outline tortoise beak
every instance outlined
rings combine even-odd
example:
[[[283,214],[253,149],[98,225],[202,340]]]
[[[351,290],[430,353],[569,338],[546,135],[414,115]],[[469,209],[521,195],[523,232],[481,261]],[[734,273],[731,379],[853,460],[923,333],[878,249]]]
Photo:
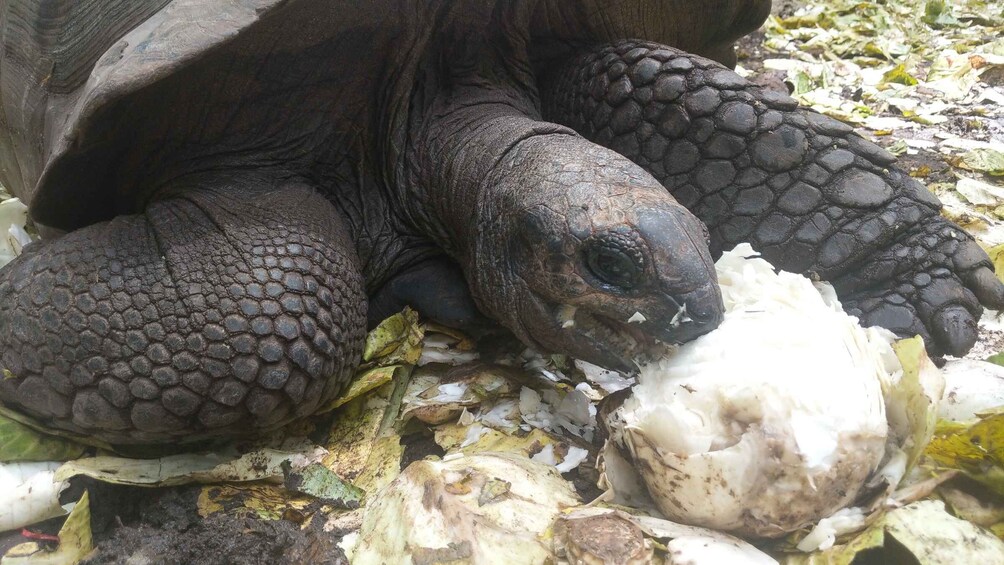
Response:
[[[683,207],[674,202],[657,208],[638,211],[637,229],[652,251],[659,288],[652,296],[656,301],[652,310],[658,314],[651,322],[641,324],[640,330],[666,343],[683,343],[710,332],[720,324],[724,317],[724,308],[713,261],[708,248],[705,229],[698,219]]]
[[[671,319],[670,323],[652,327],[652,334],[660,341],[677,344],[690,341],[713,330],[719,326],[724,318],[724,306],[722,302],[721,294],[716,282],[709,282],[696,290],[677,297],[666,297],[670,300],[679,304],[676,313]]]

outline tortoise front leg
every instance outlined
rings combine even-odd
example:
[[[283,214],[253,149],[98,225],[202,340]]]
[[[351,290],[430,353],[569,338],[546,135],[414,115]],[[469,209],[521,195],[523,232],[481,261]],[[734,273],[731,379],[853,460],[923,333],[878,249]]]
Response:
[[[1004,287],[995,278],[990,260],[967,233],[939,216],[940,202],[919,183],[892,164],[896,158],[854,133],[847,125],[801,107],[787,96],[755,88],[737,74],[715,62],[654,43],[627,41],[595,49],[546,74],[542,93],[544,117],[574,128],[586,137],[633,160],[655,176],[684,205],[709,226],[713,254],[747,241],[778,267],[798,273],[814,273],[834,283],[847,309],[869,325],[880,325],[906,335],[922,334],[932,353],[963,354],[976,340],[976,322],[984,305],[999,310],[1004,304]]]
[[[155,443],[257,433],[313,413],[340,392],[359,360],[365,331],[366,303],[355,252],[339,212],[314,189],[298,181],[278,180],[247,173],[192,177],[148,206],[142,214],[118,217],[36,245],[0,271],[0,363],[8,377],[0,380],[0,401],[54,427],[87,434],[114,443]]]

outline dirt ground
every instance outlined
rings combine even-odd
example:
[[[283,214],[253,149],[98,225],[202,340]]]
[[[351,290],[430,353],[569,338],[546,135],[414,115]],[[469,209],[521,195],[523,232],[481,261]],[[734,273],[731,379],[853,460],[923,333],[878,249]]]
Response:
[[[152,488],[124,487],[104,484],[89,480],[76,481],[65,497],[74,500],[85,487],[90,492],[95,550],[85,564],[126,563],[133,565],[168,563],[208,564],[347,563],[344,555],[337,545],[341,538],[338,532],[326,532],[318,525],[305,528],[294,520],[284,519],[269,521],[252,516],[222,512],[205,519],[199,516],[196,507],[200,487]],[[767,88],[786,89],[783,73],[775,71],[763,72],[762,60],[785,56],[768,50],[764,45],[764,33],[757,32],[742,40],[738,46],[740,65],[759,74],[753,80]],[[929,182],[949,181],[949,166],[939,154],[921,150],[917,155],[903,156],[899,165],[908,170],[926,168],[931,171],[925,180]],[[0,555],[12,545],[25,541],[20,531],[0,535]],[[59,528],[59,519],[29,529],[33,532],[53,535]],[[799,2],[776,2],[775,12],[783,14],[793,9]],[[420,444],[408,449],[412,456],[405,458],[404,464],[425,452]],[[888,146],[897,139],[895,133],[877,141]],[[1004,331],[999,337],[1004,340]]]

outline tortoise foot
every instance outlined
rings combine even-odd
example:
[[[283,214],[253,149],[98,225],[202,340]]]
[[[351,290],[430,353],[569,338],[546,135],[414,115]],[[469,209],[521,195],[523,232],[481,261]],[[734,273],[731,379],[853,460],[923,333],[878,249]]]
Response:
[[[353,248],[334,208],[314,190],[302,184],[223,175],[197,179],[148,207],[143,214],[117,217],[38,245],[0,271],[0,363],[8,377],[0,381],[0,401],[51,426],[86,434],[119,444],[191,440],[221,435],[245,435],[273,428],[316,411],[336,395],[348,379],[361,352],[365,329],[366,302]]]
[[[923,334],[931,354],[963,354],[974,345],[981,306],[998,309],[1004,306],[1004,287],[994,276],[989,258],[963,230],[939,217],[940,201],[922,185],[894,165],[895,157],[861,137],[847,125],[802,107],[785,95],[760,89],[719,63],[651,42],[621,41],[572,58],[547,75],[542,95],[544,115],[631,159],[657,178],[677,199],[709,227],[713,255],[747,241],[777,267],[794,272],[817,275],[833,283],[848,309],[868,324],[884,326],[902,334]]]
[[[865,324],[885,327],[902,336],[922,335],[932,355],[964,355],[977,341],[977,323],[983,311],[982,305],[995,309],[1004,308],[1004,290],[994,273],[992,264],[971,236],[953,223],[935,216],[916,226],[911,232],[874,253],[859,265],[833,281],[848,312],[859,317]]]

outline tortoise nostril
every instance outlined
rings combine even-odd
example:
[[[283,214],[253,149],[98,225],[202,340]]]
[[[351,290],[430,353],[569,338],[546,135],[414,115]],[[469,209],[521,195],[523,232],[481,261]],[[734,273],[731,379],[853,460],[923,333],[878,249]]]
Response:
[[[696,311],[688,312],[689,317],[694,323],[708,325],[715,327],[721,323],[724,317],[724,313],[720,310],[708,309],[703,311]]]

